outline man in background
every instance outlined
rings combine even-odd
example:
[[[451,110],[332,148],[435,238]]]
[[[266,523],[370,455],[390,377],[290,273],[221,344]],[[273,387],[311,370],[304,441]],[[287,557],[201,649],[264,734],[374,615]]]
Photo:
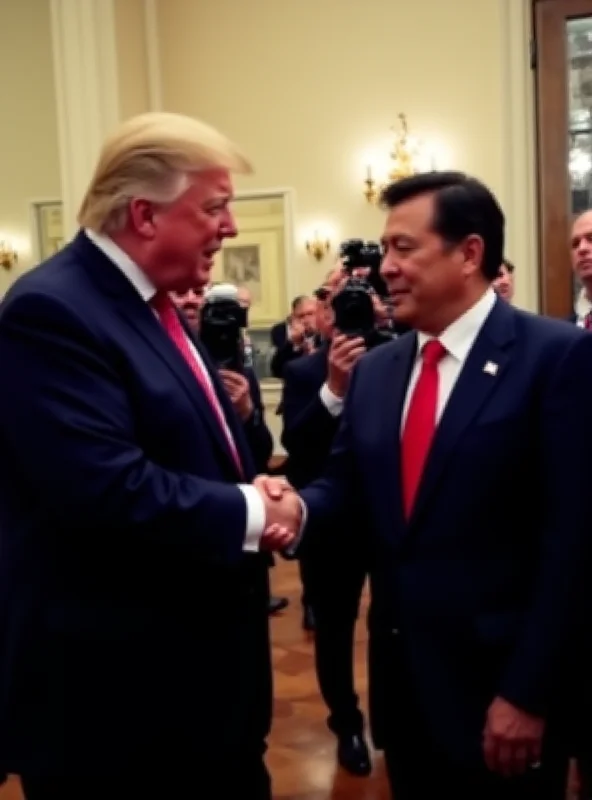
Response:
[[[273,376],[279,379],[283,378],[283,372],[286,364],[300,356],[310,354],[315,348],[315,321],[316,307],[314,298],[300,296],[293,301],[288,330],[286,338],[283,343],[277,348],[272,357],[270,367]]]
[[[371,768],[370,756],[364,737],[364,722],[354,684],[354,637],[361,596],[368,568],[364,552],[360,547],[360,528],[365,527],[365,512],[362,508],[359,513],[345,515],[323,532],[323,536],[304,543],[299,553],[303,594],[303,627],[315,631],[315,664],[318,683],[329,712],[328,725],[337,738],[337,756],[339,764],[353,775],[368,775]],[[353,366],[366,350],[363,338],[349,339],[335,332],[332,299],[345,277],[338,267],[318,291],[316,327],[325,342],[312,355],[288,363],[284,374],[282,442],[288,454],[286,475],[294,487],[301,489],[323,475],[340,422],[343,404]]]
[[[216,251],[237,232],[230,206],[233,195],[231,174],[251,169],[237,147],[211,127],[180,114],[152,113],[127,120],[105,143],[78,215],[81,231],[63,250],[13,283],[0,308],[0,347],[4,376],[11,389],[0,396],[0,532],[0,757],[8,771],[20,774],[27,800],[67,800],[196,794],[202,785],[215,785],[220,797],[248,796],[270,800],[271,790],[264,757],[271,714],[271,668],[268,627],[268,551],[288,547],[300,525],[300,503],[288,496],[272,503],[261,488],[241,424],[206,353],[186,333],[168,293],[208,285]]]
[[[575,219],[572,227],[571,246],[571,260],[574,276],[581,287],[574,304],[574,311],[570,318],[577,326],[588,330],[592,330],[592,210],[588,210]]]
[[[510,303],[513,301],[514,293],[514,279],[515,265],[506,258],[501,265],[497,276],[492,285],[497,294],[503,299]]]

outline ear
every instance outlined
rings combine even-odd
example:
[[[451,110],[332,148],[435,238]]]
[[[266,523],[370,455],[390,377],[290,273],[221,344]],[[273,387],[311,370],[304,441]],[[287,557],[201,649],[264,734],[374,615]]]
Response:
[[[136,232],[145,238],[149,239],[153,239],[156,233],[155,216],[155,209],[153,204],[149,201],[142,198],[134,198],[130,201],[129,212],[129,218],[132,226]]]
[[[463,272],[468,276],[480,271],[484,255],[484,242],[481,236],[475,234],[471,234],[466,238],[461,246],[461,250],[464,263],[463,268]]]

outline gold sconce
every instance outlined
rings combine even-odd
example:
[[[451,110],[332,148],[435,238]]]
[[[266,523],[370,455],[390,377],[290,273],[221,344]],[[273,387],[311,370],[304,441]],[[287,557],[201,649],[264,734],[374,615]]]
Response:
[[[406,114],[401,113],[397,116],[401,124],[396,136],[390,154],[391,166],[384,181],[380,184],[373,175],[371,167],[367,165],[364,194],[367,202],[373,204],[377,202],[385,185],[410,176],[422,171],[421,162],[427,161],[426,156],[420,144],[412,139],[409,135]],[[430,159],[429,169],[435,169],[434,160]]]
[[[305,246],[307,251],[315,260],[320,261],[327,255],[331,248],[329,239],[322,239],[316,229],[313,237],[310,241],[306,241]]]
[[[18,262],[18,255],[14,248],[5,241],[0,241],[0,265],[6,270],[12,269]]]

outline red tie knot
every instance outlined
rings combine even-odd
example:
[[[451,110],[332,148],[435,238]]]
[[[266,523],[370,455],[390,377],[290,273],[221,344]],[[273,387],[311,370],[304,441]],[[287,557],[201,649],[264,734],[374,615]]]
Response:
[[[150,299],[150,304],[155,311],[161,316],[169,311],[173,308],[173,304],[168,293],[165,291],[160,290]]]
[[[422,349],[422,359],[424,364],[429,367],[436,366],[441,359],[443,358],[447,351],[443,344],[439,340],[435,339],[427,342]]]

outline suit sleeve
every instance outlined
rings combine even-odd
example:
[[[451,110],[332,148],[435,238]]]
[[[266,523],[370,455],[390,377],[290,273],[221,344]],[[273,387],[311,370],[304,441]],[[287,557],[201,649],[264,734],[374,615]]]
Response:
[[[256,467],[257,472],[265,472],[273,452],[273,437],[265,421],[265,413],[259,383],[254,373],[250,370],[247,375],[249,383],[254,410],[253,414],[243,425],[244,432]]]
[[[67,529],[77,528],[82,531],[121,530],[122,534],[162,538],[163,545],[173,542],[204,558],[231,564],[241,558],[247,523],[247,507],[239,487],[169,470],[151,460],[136,441],[133,408],[105,345],[90,332],[78,315],[52,297],[30,293],[10,300],[0,316],[0,357],[8,380],[0,396],[0,432],[15,461],[14,470],[20,470],[52,518]]]
[[[356,405],[357,382],[360,366],[356,366],[353,371],[337,433],[332,443],[328,460],[321,477],[301,492],[301,497],[307,509],[308,514],[306,536],[316,531],[321,531],[328,525],[341,521],[344,515],[350,507],[351,499],[357,496],[359,485],[356,474],[352,437],[352,410]]]
[[[282,443],[291,458],[294,462],[306,465],[314,452],[316,461],[320,461],[322,467],[327,460],[339,425],[339,417],[333,417],[321,400],[316,382],[308,380],[298,372],[288,367],[285,372],[282,402],[283,422]]]
[[[545,390],[540,421],[540,452],[544,481],[540,497],[542,507],[542,549],[532,601],[523,631],[503,680],[500,695],[512,703],[533,714],[545,716],[551,703],[565,687],[559,685],[566,674],[567,661],[575,658],[578,645],[589,637],[591,556],[589,494],[592,483],[592,428],[589,424],[589,410],[592,393],[592,335],[578,338],[558,365],[553,378]]]
[[[280,348],[284,342],[285,323],[282,323],[274,326],[271,330],[271,334],[270,337],[272,346],[276,349]]]
[[[283,379],[286,366],[289,362],[302,355],[300,351],[295,350],[291,342],[287,340],[283,345],[276,350],[273,355],[270,362],[270,370],[273,376],[279,379]]]

